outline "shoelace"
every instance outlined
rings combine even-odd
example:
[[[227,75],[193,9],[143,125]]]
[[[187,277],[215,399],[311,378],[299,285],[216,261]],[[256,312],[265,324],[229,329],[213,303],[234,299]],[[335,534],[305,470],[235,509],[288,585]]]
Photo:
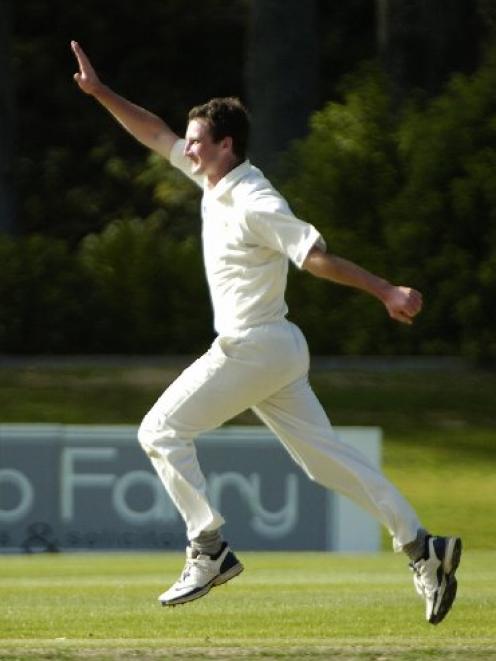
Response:
[[[192,575],[196,571],[200,576],[203,574],[208,573],[208,568],[205,564],[205,560],[202,561],[201,557],[194,558],[187,558],[179,581],[183,581]]]
[[[194,565],[195,559],[193,558],[188,558],[185,563],[180,579],[181,581],[185,579],[189,576]]]
[[[417,577],[420,585],[419,586],[426,596],[433,597],[438,588],[437,575],[434,581],[432,578],[432,573],[429,569],[427,561],[423,560],[419,560],[414,563],[410,563],[410,567]]]

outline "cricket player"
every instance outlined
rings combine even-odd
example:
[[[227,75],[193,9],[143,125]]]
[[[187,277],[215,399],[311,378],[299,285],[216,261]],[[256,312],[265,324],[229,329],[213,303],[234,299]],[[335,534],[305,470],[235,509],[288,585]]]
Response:
[[[184,140],[179,138],[159,117],[128,101],[102,83],[78,42],[70,43],[80,69],[73,77],[83,92],[94,97],[137,140],[166,159],[204,190],[201,206],[204,261],[212,301],[217,337],[208,351],[181,374],[161,396],[143,420],[137,436],[168,493],[185,521],[188,539],[185,568],[175,583],[158,598],[167,607],[204,597],[212,588],[237,576],[244,568],[221,534],[224,518],[211,506],[193,440],[250,407],[278,438],[311,479],[350,498],[384,524],[392,535],[394,549],[408,554],[417,591],[425,600],[427,621],[436,625],[446,616],[456,596],[456,574],[462,547],[459,537],[432,536],[424,529],[412,507],[382,473],[357,451],[340,441],[308,382],[309,354],[303,333],[286,318],[285,291],[289,261],[318,278],[363,290],[380,301],[392,319],[409,325],[422,308],[422,295],[411,287],[397,286],[328,251],[323,237],[314,226],[295,217],[285,200],[246,156],[249,128],[248,114],[238,98],[216,98],[191,110]]]

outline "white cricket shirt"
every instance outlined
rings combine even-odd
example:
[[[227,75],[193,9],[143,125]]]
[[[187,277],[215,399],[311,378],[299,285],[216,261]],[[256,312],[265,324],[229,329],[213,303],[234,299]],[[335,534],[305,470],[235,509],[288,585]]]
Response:
[[[204,190],[201,207],[203,224],[202,235],[205,268],[213,306],[215,330],[221,335],[234,336],[241,331],[264,324],[281,321],[288,312],[285,296],[289,258],[300,269],[310,249],[317,243],[325,248],[325,243],[319,232],[311,225],[296,218],[286,202],[259,170],[247,160],[231,171],[210,190],[206,185],[206,179],[201,175],[192,175],[191,161],[184,155],[185,140],[178,140],[171,149],[170,162]]]

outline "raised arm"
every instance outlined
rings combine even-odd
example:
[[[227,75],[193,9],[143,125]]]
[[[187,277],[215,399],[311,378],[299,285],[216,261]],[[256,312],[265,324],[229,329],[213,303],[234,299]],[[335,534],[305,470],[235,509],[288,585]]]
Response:
[[[422,295],[417,291],[411,288],[402,286],[396,286],[347,260],[327,253],[317,246],[311,249],[302,267],[315,276],[321,278],[344,285],[350,286],[368,293],[380,300],[386,308],[391,318],[406,324],[411,324],[414,318],[420,311],[422,307]]]
[[[115,119],[133,136],[142,144],[169,159],[171,148],[179,137],[159,117],[122,97],[101,82],[84,51],[76,41],[71,41],[71,48],[78,62],[79,70],[73,77],[83,92],[93,97],[112,114]]]

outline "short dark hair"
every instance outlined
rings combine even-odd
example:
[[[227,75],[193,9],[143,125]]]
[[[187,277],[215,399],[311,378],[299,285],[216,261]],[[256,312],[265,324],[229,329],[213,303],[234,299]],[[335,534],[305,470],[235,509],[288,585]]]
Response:
[[[202,119],[206,120],[209,126],[213,141],[218,142],[228,136],[232,138],[234,154],[244,161],[246,156],[250,125],[248,112],[238,97],[224,97],[222,98],[214,98],[204,104],[196,106],[189,111],[188,118],[190,121],[194,119]]]

